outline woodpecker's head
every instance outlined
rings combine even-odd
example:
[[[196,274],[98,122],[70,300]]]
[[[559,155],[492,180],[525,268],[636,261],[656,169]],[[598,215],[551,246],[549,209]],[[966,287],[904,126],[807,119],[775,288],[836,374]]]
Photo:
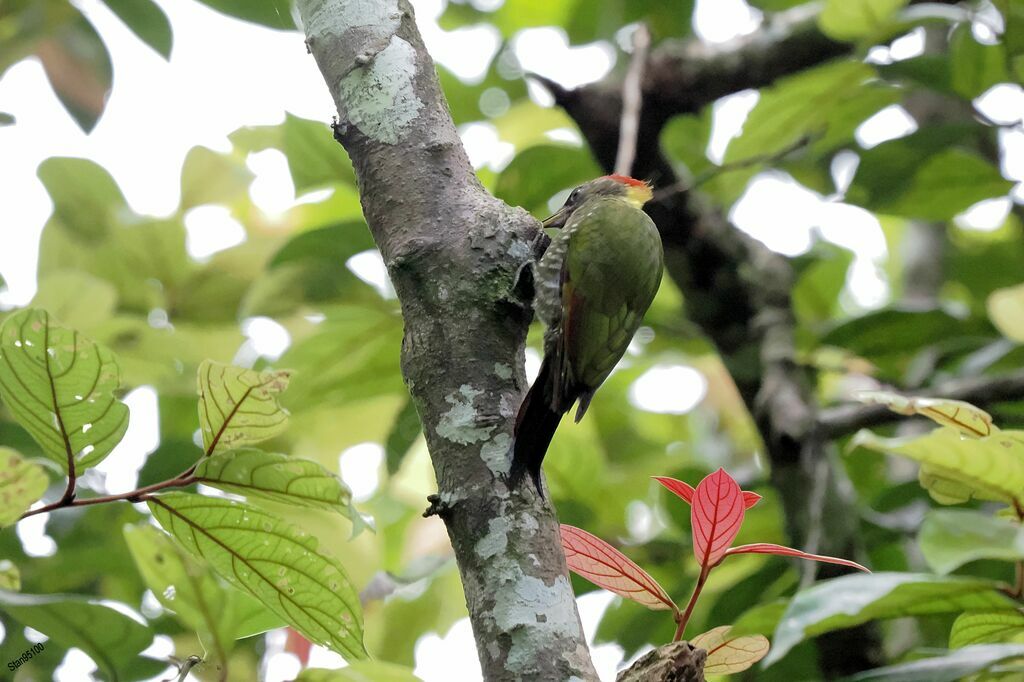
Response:
[[[626,176],[614,174],[595,179],[577,187],[571,192],[564,205],[554,214],[543,222],[544,227],[562,227],[575,210],[584,205],[588,200],[598,197],[608,197],[623,200],[638,210],[653,197],[652,189],[648,183]]]

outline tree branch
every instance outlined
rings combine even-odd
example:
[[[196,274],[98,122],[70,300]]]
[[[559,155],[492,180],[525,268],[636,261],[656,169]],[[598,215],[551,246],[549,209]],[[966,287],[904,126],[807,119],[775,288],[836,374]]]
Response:
[[[681,113],[695,113],[714,100],[743,90],[762,87],[785,75],[797,72],[851,52],[852,45],[830,39],[821,32],[816,21],[820,6],[806,5],[772,15],[759,30],[723,45],[712,46],[695,39],[665,41],[651,54],[644,86],[644,104],[660,111],[666,118]]]
[[[715,100],[744,90],[765,87],[780,78],[854,52],[854,45],[830,39],[816,24],[822,3],[811,3],[769,15],[762,27],[750,34],[720,45],[710,45],[694,38],[666,40],[650,52],[643,78],[643,106],[650,111],[650,119],[661,124],[677,114],[696,113]],[[597,91],[605,99],[611,90],[620,88],[614,81],[602,81],[576,91],[576,97],[587,97],[586,92]],[[960,0],[911,0],[911,4],[934,2],[938,4],[955,4]]]
[[[394,283],[405,323],[401,368],[421,419],[438,483],[440,512],[455,551],[484,676],[488,680],[597,680],[575,606],[553,509],[527,486],[511,493],[506,485],[515,411],[525,390],[524,345],[530,314],[532,248],[540,225],[522,209],[509,207],[488,194],[478,182],[459,139],[407,0],[298,0],[309,47],[337,104],[339,119],[334,130],[355,166],[364,214]]]
[[[650,34],[646,24],[641,23],[636,28],[633,35],[633,54],[622,88],[623,108],[618,147],[614,169],[616,174],[631,176],[636,151],[636,146],[642,103],[642,86],[647,53],[650,43]]]
[[[914,391],[914,395],[968,402],[983,408],[996,403],[1024,399],[1024,369],[1001,376],[974,377],[947,382],[939,385],[930,390]],[[818,421],[819,430],[827,439],[837,439],[862,429],[898,421],[907,418],[890,410],[883,405],[848,404],[831,408],[821,411]]]

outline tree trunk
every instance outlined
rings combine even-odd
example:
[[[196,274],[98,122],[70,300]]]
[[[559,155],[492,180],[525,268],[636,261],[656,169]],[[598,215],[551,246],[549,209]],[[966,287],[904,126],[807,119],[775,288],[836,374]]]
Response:
[[[299,0],[298,5],[310,49],[337,104],[339,119],[334,131],[355,165],[364,214],[396,288],[405,324],[401,367],[421,420],[440,490],[434,510],[445,521],[460,571],[483,674],[486,680],[596,680],[568,577],[554,510],[527,486],[511,493],[506,486],[514,417],[525,388],[524,345],[530,317],[531,263],[540,225],[522,209],[509,207],[488,194],[478,182],[460,141],[407,0]]]

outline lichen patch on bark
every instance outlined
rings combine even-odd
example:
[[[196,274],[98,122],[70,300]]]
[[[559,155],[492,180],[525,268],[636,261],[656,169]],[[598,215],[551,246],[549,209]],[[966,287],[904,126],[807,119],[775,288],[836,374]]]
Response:
[[[401,139],[424,106],[414,88],[414,76],[416,72],[416,52],[412,45],[397,36],[392,36],[387,46],[373,57],[364,67],[354,69],[342,78],[339,87],[341,98],[346,104],[348,122],[356,127],[367,137],[386,144],[395,144]]]
[[[445,396],[445,401],[453,406],[442,415],[436,428],[437,434],[443,438],[459,444],[465,445],[482,441],[488,438],[496,426],[478,426],[478,415],[473,405],[473,400],[484,392],[467,384],[462,384],[458,391]]]
[[[545,640],[560,639],[582,639],[581,627],[576,615],[572,590],[565,576],[558,576],[550,586],[538,578],[523,573],[517,564],[511,563],[508,568],[518,575],[495,594],[494,617],[499,628],[512,633],[512,645],[508,653],[505,665],[510,672],[527,675],[537,673],[546,662],[536,660],[536,652]]]
[[[490,520],[488,525],[489,529],[488,533],[476,543],[475,551],[479,555],[481,559],[487,559],[506,551],[508,544],[508,539],[509,523],[504,517],[498,517]]]
[[[510,470],[510,454],[512,439],[507,433],[502,433],[495,436],[495,437],[482,445],[481,449],[480,456],[492,472],[497,475],[507,475]]]

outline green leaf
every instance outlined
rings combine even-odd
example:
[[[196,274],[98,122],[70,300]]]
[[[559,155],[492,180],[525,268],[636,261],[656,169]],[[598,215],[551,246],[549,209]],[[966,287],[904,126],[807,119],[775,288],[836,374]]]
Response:
[[[744,612],[742,616],[735,621],[732,627],[732,632],[737,635],[754,634],[772,634],[778,625],[789,604],[789,599],[779,599],[761,605],[755,606]]]
[[[564,26],[568,24],[574,12],[574,2],[549,2],[545,0],[507,0],[495,12],[485,12],[475,9],[468,3],[449,3],[448,11],[440,17],[440,24],[443,29],[450,30],[466,23],[476,23],[482,20],[491,24],[501,32],[503,36],[510,38],[519,31],[525,28],[548,26]]]
[[[278,29],[294,29],[296,26],[291,14],[292,0],[264,0],[257,2],[250,0],[202,0],[203,4],[230,16]]]
[[[969,611],[958,616],[951,629],[949,646],[954,649],[971,645],[987,643],[1007,643],[1024,644],[1024,613],[1018,610],[980,611]]]
[[[188,556],[174,544],[166,534],[149,525],[124,527],[125,541],[139,571],[148,587],[162,605],[174,614],[185,627],[195,630],[208,649],[208,664],[223,666],[233,644],[233,624],[224,621],[228,594],[204,565]]]
[[[198,369],[199,397],[199,421],[206,453],[213,453],[218,447],[222,450],[233,449],[263,441],[281,433],[286,427],[288,412],[279,404],[277,396],[287,387],[290,373],[286,371],[269,371],[259,372],[205,360]]]
[[[984,558],[1011,561],[1024,560],[1024,529],[1020,525],[973,510],[946,509],[930,511],[924,521],[918,536],[918,542],[924,557],[930,567],[939,574],[946,574],[969,562]]]
[[[187,554],[166,534],[151,525],[136,525],[124,527],[124,537],[136,565],[146,584],[163,606],[172,612],[183,625],[196,631],[213,659],[206,662],[220,666],[225,664],[236,639],[253,634],[249,620],[254,608],[260,615],[264,631],[280,626],[281,620],[247,594],[226,586],[218,581],[206,563]]]
[[[1024,284],[996,290],[991,293],[987,300],[987,309],[989,317],[993,323],[1004,336],[1019,343],[1024,343]]]
[[[21,586],[20,573],[18,569],[9,559],[0,560],[0,590],[15,592],[19,591]]]
[[[359,517],[351,505],[351,492],[341,479],[314,461],[251,449],[239,449],[218,452],[200,463],[195,473],[196,479],[203,484],[236,494],[266,499],[287,504],[338,512],[352,519]]]
[[[19,311],[7,318],[0,330],[0,396],[18,421],[32,436],[43,450],[43,454],[67,472],[72,461],[77,473],[102,461],[123,437],[128,425],[128,407],[115,398],[114,392],[120,385],[119,367],[112,353],[72,330],[55,325],[46,311],[31,308]]]
[[[312,642],[325,646],[351,659],[367,658],[363,642],[362,615],[356,590],[337,560],[320,552],[315,538],[261,510],[238,502],[184,493],[171,493],[152,498],[147,502],[157,521],[193,554],[206,560],[216,572],[233,585],[250,593]]]
[[[40,41],[36,48],[36,55],[40,60],[49,81],[62,105],[86,133],[91,132],[103,111],[112,86],[112,68],[109,54],[99,35],[85,17],[76,11],[74,17],[58,26],[50,38]]]
[[[1010,55],[1015,56],[1024,55],[1024,4],[1017,0],[995,0],[995,4],[1004,18],[1005,28],[1002,38]],[[1019,79],[1024,74],[1020,67],[1024,67],[1024,62],[1018,61],[1017,75]]]
[[[859,391],[854,398],[863,403],[884,405],[893,412],[907,416],[918,414],[927,417],[939,425],[954,428],[963,435],[974,437],[988,436],[999,429],[993,425],[993,419],[990,414],[972,404],[962,401],[944,398],[933,398],[909,396],[889,391]]]
[[[358,278],[345,264],[354,255],[374,248],[374,242],[364,221],[351,221],[301,232],[288,241],[271,259],[265,273],[254,281],[246,293],[242,305],[242,316],[287,316],[306,304],[314,305],[343,300],[350,304],[360,301],[379,301],[380,297],[376,290]]]
[[[54,204],[52,221],[57,221],[70,233],[85,243],[95,243],[110,231],[118,214],[127,209],[123,194],[108,171],[98,164],[86,159],[59,157],[51,157],[44,160],[39,166],[37,173]]]
[[[402,318],[392,305],[378,305],[373,306],[339,305],[328,308],[326,320],[317,325],[315,333],[295,343],[280,360],[281,364],[295,369],[295,380],[286,397],[286,403],[294,409],[308,412],[310,408],[348,405],[368,398],[387,395],[403,399],[407,393],[398,368],[402,334]]]
[[[36,501],[43,495],[49,483],[48,477],[39,465],[23,458],[13,449],[0,446],[0,527],[11,525]],[[9,589],[1,583],[0,589]]]
[[[742,132],[729,143],[724,159],[724,163],[733,163],[779,152],[791,146],[803,137],[820,134],[828,128],[832,113],[839,105],[858,97],[862,90],[861,86],[875,76],[870,67],[858,61],[840,61],[827,64],[781,79],[765,90],[744,123]]]
[[[1002,177],[998,168],[975,153],[957,149],[947,149],[923,161],[913,176],[906,190],[894,202],[875,207],[877,210],[907,217],[938,221],[947,220],[982,200],[1006,195],[1013,188],[1014,183]]]
[[[951,81],[953,89],[964,98],[974,99],[996,84],[1012,80],[1007,68],[1007,57],[1005,47],[1002,43],[983,45],[973,37],[972,29],[970,23],[963,23],[954,32],[950,42]]]
[[[891,308],[877,310],[839,324],[824,335],[821,340],[822,345],[838,346],[873,360],[880,355],[888,355],[900,352],[916,351],[920,347],[962,331],[962,321],[944,310],[907,310]]]
[[[675,0],[668,2],[661,0],[577,0],[575,8],[571,13],[568,22],[560,25],[568,32],[571,44],[587,43],[602,39],[611,40],[622,27],[642,20],[649,26],[655,43],[665,38],[683,38],[691,33],[691,22],[695,0]]]
[[[896,15],[897,11],[907,4],[908,0],[827,0],[825,7],[818,18],[819,25],[823,32],[834,39],[844,41],[852,41],[882,32]]]
[[[138,660],[138,654],[152,643],[153,633],[147,626],[111,608],[74,595],[31,595],[0,591],[0,609],[22,624],[44,633],[55,643],[66,648],[77,647],[88,655],[108,678],[115,680],[127,675],[126,669]]]
[[[102,0],[129,28],[136,36],[151,47],[166,59],[169,59],[172,46],[172,33],[170,24],[162,9],[152,0]]]
[[[247,190],[255,175],[234,157],[216,152],[206,147],[196,146],[189,150],[183,164],[181,176],[181,210],[186,210],[195,206],[215,203],[226,204]]]
[[[847,200],[870,209],[884,210],[896,204],[902,195],[907,192],[916,173],[924,161],[939,153],[959,145],[971,146],[983,140],[984,129],[973,123],[959,123],[926,126],[907,136],[884,142],[860,153],[861,159],[852,184],[847,194]]]
[[[6,112],[0,112],[0,127],[12,125],[16,123],[16,120],[14,116]]]
[[[421,682],[420,678],[416,677],[410,668],[382,661],[356,661],[343,668],[334,670],[311,668],[301,671],[295,682]]]
[[[91,329],[109,319],[116,311],[118,299],[118,290],[108,281],[82,271],[69,270],[54,272],[41,278],[36,294],[31,303],[32,307],[44,309],[69,327],[75,329]]]
[[[956,430],[950,427],[941,427],[921,436],[884,438],[865,430],[858,432],[853,439],[853,444],[877,451],[909,458],[922,464],[921,482],[938,502],[947,504],[965,501],[971,497],[1015,503],[1024,506],[1024,431],[996,431],[991,436],[980,438],[965,438]],[[958,485],[951,490],[944,486],[946,480]]]
[[[397,473],[407,453],[422,433],[421,423],[414,403],[410,397],[406,401],[395,419],[385,443],[385,457],[387,469],[390,476]]]
[[[906,573],[884,573],[862,574],[857,573],[820,583],[795,595],[780,622],[772,639],[772,649],[765,661],[766,666],[781,659],[797,644],[807,638],[835,630],[852,627],[871,620],[910,616],[959,612],[968,609],[989,609],[1010,608],[1013,602],[998,591],[998,584],[988,580]]]
[[[887,106],[900,102],[905,95],[905,90],[882,83],[871,82],[856,89],[855,96],[848,97],[836,103],[829,113],[824,132],[821,137],[814,140],[808,148],[812,155],[823,156],[836,149],[846,146],[853,146],[857,129],[866,120]]]
[[[750,5],[766,11],[780,11],[806,3],[809,0],[747,0]]]
[[[1024,656],[1024,645],[995,644],[966,647],[945,655],[886,667],[868,671],[847,678],[847,682],[857,682],[873,680],[883,680],[887,682],[955,682],[976,673],[982,672],[999,662],[1012,658]]]
[[[173,311],[182,302],[180,285],[195,268],[186,251],[186,233],[180,217],[161,221],[136,218],[123,207],[113,212],[102,232],[92,238],[71,232],[55,215],[45,226],[40,245],[39,275],[43,278],[73,270],[84,271],[117,287],[119,310],[136,312],[144,317],[155,307]],[[65,298],[77,298],[76,294],[66,294]]]
[[[799,320],[805,324],[821,323],[832,320],[838,306],[839,295],[846,285],[847,273],[853,260],[853,253],[845,249],[823,246],[819,247],[823,253],[818,257],[811,259],[809,264],[799,272],[798,280],[792,290],[793,306]]]
[[[250,152],[273,148],[281,150],[287,157],[297,196],[320,187],[339,183],[352,185],[356,182],[351,162],[342,146],[335,141],[331,129],[325,122],[306,119],[287,113],[284,123],[274,126],[246,127],[233,132],[229,137],[235,147]]]
[[[601,174],[590,153],[585,149],[563,145],[537,145],[526,149],[518,154],[500,174],[496,182],[495,195],[511,205],[517,205],[531,211],[537,211],[542,214],[548,214],[547,202],[558,191],[571,188]]]
[[[880,74],[888,80],[904,81],[926,87],[944,94],[955,95],[953,87],[950,61],[947,55],[922,55],[917,57],[875,66]]]

